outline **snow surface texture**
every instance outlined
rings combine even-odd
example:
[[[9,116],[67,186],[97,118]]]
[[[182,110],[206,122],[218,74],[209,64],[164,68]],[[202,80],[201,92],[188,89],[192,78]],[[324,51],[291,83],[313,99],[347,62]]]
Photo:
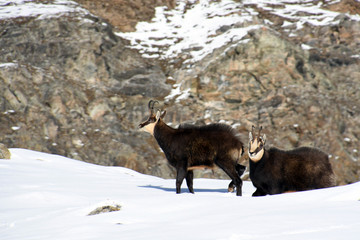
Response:
[[[99,166],[62,157],[23,149],[10,149],[12,157],[10,160],[0,160],[0,235],[2,240],[57,239],[77,240],[82,239],[168,239],[272,239],[276,240],[303,239],[341,239],[358,240],[360,235],[360,183],[326,189],[254,198],[250,196],[254,190],[250,182],[244,182],[243,192],[244,196],[238,197],[225,191],[230,180],[194,179],[195,194],[188,193],[184,182],[181,195],[175,194],[175,180],[144,175],[122,167],[109,167]],[[91,212],[100,208],[111,208],[115,211],[88,216]]]

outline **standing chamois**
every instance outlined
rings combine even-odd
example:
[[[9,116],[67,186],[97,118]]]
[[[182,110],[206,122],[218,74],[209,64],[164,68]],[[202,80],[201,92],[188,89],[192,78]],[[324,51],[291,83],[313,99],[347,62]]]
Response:
[[[269,194],[278,194],[286,192],[310,190],[335,186],[335,177],[327,154],[318,149],[309,147],[302,147],[287,151],[281,150],[273,147],[266,151],[265,147],[266,135],[260,136],[261,126],[257,137],[254,135],[254,125],[249,133],[249,148],[248,152],[249,156],[250,178],[256,189],[252,196],[263,196]]]
[[[153,135],[161,148],[170,164],[176,168],[177,175],[176,178],[176,193],[180,193],[182,183],[185,177],[189,191],[194,194],[193,185],[193,169],[200,168],[213,168],[217,165],[233,180],[229,185],[229,192],[233,189],[235,184],[237,196],[242,196],[242,181],[240,177],[245,170],[245,167],[237,163],[243,152],[243,144],[232,127],[224,124],[213,124],[202,126],[188,125],[180,126],[176,129],[170,127],[162,120],[166,113],[166,110],[161,113],[159,109],[154,115],[154,105],[157,101],[150,100],[148,106],[150,113],[149,118],[139,125],[140,129],[145,131]]]

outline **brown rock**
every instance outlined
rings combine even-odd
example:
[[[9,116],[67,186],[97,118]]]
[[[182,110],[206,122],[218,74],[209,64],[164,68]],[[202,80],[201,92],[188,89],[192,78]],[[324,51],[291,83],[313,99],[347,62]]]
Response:
[[[9,159],[11,158],[11,154],[10,152],[4,144],[0,143],[0,159]]]

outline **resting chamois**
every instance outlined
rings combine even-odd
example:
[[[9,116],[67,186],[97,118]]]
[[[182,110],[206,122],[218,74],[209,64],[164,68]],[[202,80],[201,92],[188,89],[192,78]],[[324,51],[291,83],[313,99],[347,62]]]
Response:
[[[148,106],[150,113],[149,118],[138,126],[143,130],[154,136],[170,164],[175,167],[177,172],[176,181],[176,193],[181,193],[181,185],[185,177],[189,191],[194,194],[193,185],[193,169],[201,167],[210,168],[214,168],[216,164],[233,180],[229,185],[229,191],[235,185],[238,197],[242,195],[242,181],[240,177],[246,168],[237,162],[243,153],[243,144],[232,127],[224,124],[212,124],[204,126],[185,125],[175,129],[170,127],[162,120],[166,113],[165,110],[162,114],[159,109],[154,115],[154,105],[157,101],[150,100]]]
[[[254,125],[249,135],[249,148],[248,152],[249,156],[250,178],[256,189],[252,196],[263,196],[269,194],[278,194],[286,192],[310,190],[335,186],[335,177],[327,154],[318,149],[309,147],[302,147],[287,151],[281,150],[273,147],[266,151],[265,147],[266,135],[260,136],[261,126],[257,137],[254,136]]]

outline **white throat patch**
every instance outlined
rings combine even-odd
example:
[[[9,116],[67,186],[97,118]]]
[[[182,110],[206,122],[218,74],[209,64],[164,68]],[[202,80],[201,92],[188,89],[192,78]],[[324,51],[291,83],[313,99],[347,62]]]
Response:
[[[139,130],[147,132],[150,133],[153,137],[154,135],[154,131],[155,125],[158,123],[156,122],[148,124]]]
[[[264,152],[264,148],[262,148],[259,152],[251,154],[250,151],[248,152],[250,160],[254,162],[258,162],[263,156]]]
[[[153,136],[154,136],[154,129],[156,125],[160,119],[160,113],[158,110],[156,117],[156,121],[152,123],[150,123],[146,125],[142,128],[141,129],[141,130],[149,133]]]

